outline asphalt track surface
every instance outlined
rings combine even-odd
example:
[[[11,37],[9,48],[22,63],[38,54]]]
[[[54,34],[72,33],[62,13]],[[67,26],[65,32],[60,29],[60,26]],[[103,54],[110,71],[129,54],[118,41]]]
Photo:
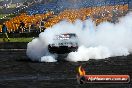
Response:
[[[30,61],[28,57],[26,55],[26,51],[22,49],[23,50],[1,50],[0,53],[0,88],[132,88],[132,82],[124,84],[93,84],[95,83],[89,84],[79,85],[76,80],[76,75],[78,66],[81,65],[83,66],[86,71],[87,74],[121,74],[130,75],[131,78],[132,76],[132,55],[119,57],[114,57],[106,59],[98,60],[90,60],[86,62],[75,62],[77,63],[71,62],[66,62],[62,61],[54,63],[44,63],[34,62]]]

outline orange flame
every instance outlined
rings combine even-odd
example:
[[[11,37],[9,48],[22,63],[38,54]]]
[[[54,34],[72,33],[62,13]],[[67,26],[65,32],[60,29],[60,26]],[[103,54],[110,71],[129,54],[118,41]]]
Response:
[[[79,74],[80,76],[84,76],[86,74],[84,68],[83,70],[82,66],[79,66],[79,70],[78,68]]]

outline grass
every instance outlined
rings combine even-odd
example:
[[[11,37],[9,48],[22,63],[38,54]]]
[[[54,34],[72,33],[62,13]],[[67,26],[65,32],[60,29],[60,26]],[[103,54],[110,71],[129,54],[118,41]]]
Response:
[[[10,38],[10,41],[9,42],[27,42],[31,42],[33,38]],[[0,38],[0,42],[4,42],[8,42],[8,41],[6,38],[5,41],[3,41],[3,38]]]
[[[9,14],[0,14],[0,18],[1,18],[8,15]]]
[[[15,16],[14,14],[9,15],[7,14],[0,14],[0,18],[4,18],[2,17],[7,16],[3,19],[9,19]]]

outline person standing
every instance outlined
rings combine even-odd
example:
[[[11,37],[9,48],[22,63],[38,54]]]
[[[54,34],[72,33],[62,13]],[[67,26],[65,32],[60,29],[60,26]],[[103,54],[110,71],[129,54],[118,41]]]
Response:
[[[19,31],[21,33],[23,33],[25,28],[25,23],[21,21],[20,20]]]
[[[4,42],[6,37],[8,40],[9,42],[10,40],[7,33],[8,31],[7,27],[6,27],[5,23],[3,23],[2,27],[3,39]]]

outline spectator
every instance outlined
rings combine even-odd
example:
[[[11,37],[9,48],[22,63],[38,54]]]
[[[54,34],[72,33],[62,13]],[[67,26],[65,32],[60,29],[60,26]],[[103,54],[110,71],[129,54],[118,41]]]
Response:
[[[8,30],[5,24],[6,23],[3,23],[2,27],[3,39],[4,42],[6,37],[8,40],[9,41],[10,41],[8,37],[8,33],[7,35]]]
[[[20,20],[19,32],[22,33],[23,33],[23,32],[25,28],[25,23],[21,21]]]

